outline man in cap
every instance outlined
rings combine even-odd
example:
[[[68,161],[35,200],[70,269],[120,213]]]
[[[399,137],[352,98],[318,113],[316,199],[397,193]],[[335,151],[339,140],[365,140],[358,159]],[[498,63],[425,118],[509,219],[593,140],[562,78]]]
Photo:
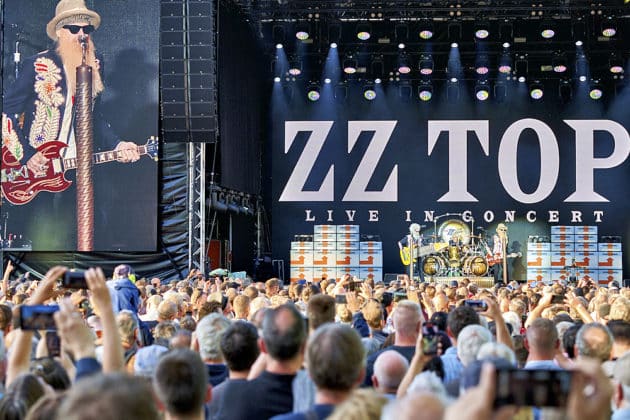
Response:
[[[123,310],[129,310],[136,314],[137,314],[140,304],[140,293],[134,283],[128,277],[133,275],[131,267],[125,264],[122,264],[115,267],[112,279],[107,282],[111,297],[114,312],[117,313]]]
[[[54,167],[57,157],[63,158],[65,163],[76,157],[75,125],[77,114],[75,107],[76,68],[82,64],[85,47],[85,60],[91,71],[93,102],[103,92],[104,88],[91,35],[100,26],[101,18],[98,13],[87,8],[83,0],[61,0],[57,5],[55,15],[46,26],[46,32],[49,38],[55,42],[55,47],[25,59],[19,76],[3,98],[2,119],[3,167],[21,171],[20,179],[27,184],[41,185],[50,187],[52,191],[62,191],[70,186],[62,187],[57,176],[63,168]],[[37,249],[71,249],[75,244],[76,228],[62,222],[73,218],[76,202],[56,193],[47,199],[36,198],[37,202],[30,202],[27,213],[23,211],[14,219],[11,227],[38,241],[32,245]],[[119,140],[103,119],[94,118],[95,151],[116,149],[118,161],[131,162],[139,159],[138,148],[136,144]],[[18,184],[8,184],[12,180],[3,180],[5,193]]]

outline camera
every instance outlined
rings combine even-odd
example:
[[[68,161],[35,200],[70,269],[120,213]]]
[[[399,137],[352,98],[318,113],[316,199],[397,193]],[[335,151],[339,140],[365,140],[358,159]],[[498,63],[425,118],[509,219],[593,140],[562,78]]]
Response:
[[[57,328],[53,316],[55,312],[59,311],[59,305],[22,305],[20,308],[20,328],[24,330],[56,330]]]
[[[488,308],[487,303],[484,301],[480,300],[466,299],[464,302],[465,306],[468,306],[472,308],[477,312],[483,312],[487,310]]]
[[[69,270],[64,273],[62,281],[62,288],[79,289],[88,289],[87,283],[85,277],[85,272],[78,270]]]
[[[337,294],[335,297],[335,303],[340,304],[347,304],[347,299],[345,295],[343,294]]]
[[[506,405],[545,407],[562,407],[566,406],[571,386],[572,372],[563,370],[520,370],[509,368],[509,369],[496,369],[496,395],[494,403],[495,407]]]
[[[552,297],[551,302],[551,304],[564,304],[564,298],[563,296],[554,294]]]
[[[438,327],[434,324],[430,322],[424,322],[422,329],[422,343],[423,353],[427,355],[433,355],[437,354],[438,348]]]

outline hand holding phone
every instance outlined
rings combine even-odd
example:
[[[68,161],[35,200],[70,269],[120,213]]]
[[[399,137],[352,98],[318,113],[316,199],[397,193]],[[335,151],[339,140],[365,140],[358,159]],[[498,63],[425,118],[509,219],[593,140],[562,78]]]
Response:
[[[566,407],[571,388],[572,372],[564,370],[550,370],[544,369],[522,370],[510,369],[496,369],[496,395],[494,403],[495,407],[506,405],[543,407]]]
[[[472,308],[477,312],[483,312],[487,311],[488,307],[487,303],[486,302],[482,300],[466,299],[464,302],[465,306],[468,306]]]
[[[88,289],[87,283],[85,277],[85,272],[81,270],[69,270],[64,273],[62,281],[62,288],[79,289]]]
[[[422,350],[425,355],[433,355],[437,354],[438,350],[438,326],[430,322],[424,322],[422,329]]]
[[[20,308],[20,328],[23,330],[56,330],[57,328],[53,316],[55,312],[59,311],[59,305],[22,305]]]

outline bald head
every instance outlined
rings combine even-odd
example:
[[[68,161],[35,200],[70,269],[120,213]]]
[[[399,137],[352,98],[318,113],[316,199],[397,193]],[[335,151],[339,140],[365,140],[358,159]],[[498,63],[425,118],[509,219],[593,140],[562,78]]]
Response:
[[[384,394],[396,392],[405,374],[409,367],[409,364],[406,358],[396,351],[392,350],[388,350],[380,354],[375,361],[374,366],[374,373],[372,377],[372,382],[377,391]]]
[[[611,356],[613,341],[613,337],[607,327],[598,323],[590,323],[584,325],[578,330],[575,347],[576,347],[576,352],[579,357],[586,357],[593,358],[602,362],[609,360]]]

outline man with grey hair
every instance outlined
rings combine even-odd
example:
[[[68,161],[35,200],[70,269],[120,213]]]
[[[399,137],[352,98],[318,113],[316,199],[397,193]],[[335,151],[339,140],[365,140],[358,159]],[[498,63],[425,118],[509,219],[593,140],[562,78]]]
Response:
[[[614,392],[612,401],[613,409],[615,410],[610,420],[615,420],[630,419],[630,352],[627,352],[621,357],[617,359],[613,376],[614,380]]]
[[[328,323],[321,326],[312,333],[307,345],[307,369],[316,387],[315,404],[309,411],[301,413],[292,413],[274,417],[273,420],[295,420],[307,418],[326,419],[333,411],[335,406],[346,400],[354,389],[362,383],[366,364],[365,354],[359,334],[348,325]]]
[[[492,333],[486,328],[479,325],[472,324],[465,327],[460,333],[457,338],[457,354],[460,361],[464,367],[468,366],[472,361],[476,360],[478,352],[482,345],[492,341]]]
[[[613,336],[607,327],[598,323],[590,323],[583,325],[578,331],[575,346],[575,352],[579,358],[586,357],[598,360],[601,363],[610,360],[613,343]]]
[[[222,315],[217,313],[213,313],[204,317],[197,325],[195,332],[196,336],[193,342],[193,348],[200,353],[200,355],[206,365],[208,376],[208,380],[214,387],[228,378],[228,369],[224,362],[220,349],[220,343],[224,332],[230,325],[230,321]]]
[[[395,399],[398,388],[405,374],[409,367],[409,362],[399,353],[393,350],[389,350],[380,354],[377,358],[374,364],[374,372],[372,378],[373,387],[378,392],[391,399]]]
[[[416,342],[421,329],[422,323],[424,320],[419,304],[408,300],[403,300],[398,303],[393,312],[393,324],[395,331],[395,337],[394,344],[385,348],[378,352],[372,354],[367,361],[367,371],[364,386],[372,386],[372,376],[374,371],[373,367],[376,360],[381,353],[388,350],[392,350],[396,351],[406,358],[409,363],[415,353]]]

